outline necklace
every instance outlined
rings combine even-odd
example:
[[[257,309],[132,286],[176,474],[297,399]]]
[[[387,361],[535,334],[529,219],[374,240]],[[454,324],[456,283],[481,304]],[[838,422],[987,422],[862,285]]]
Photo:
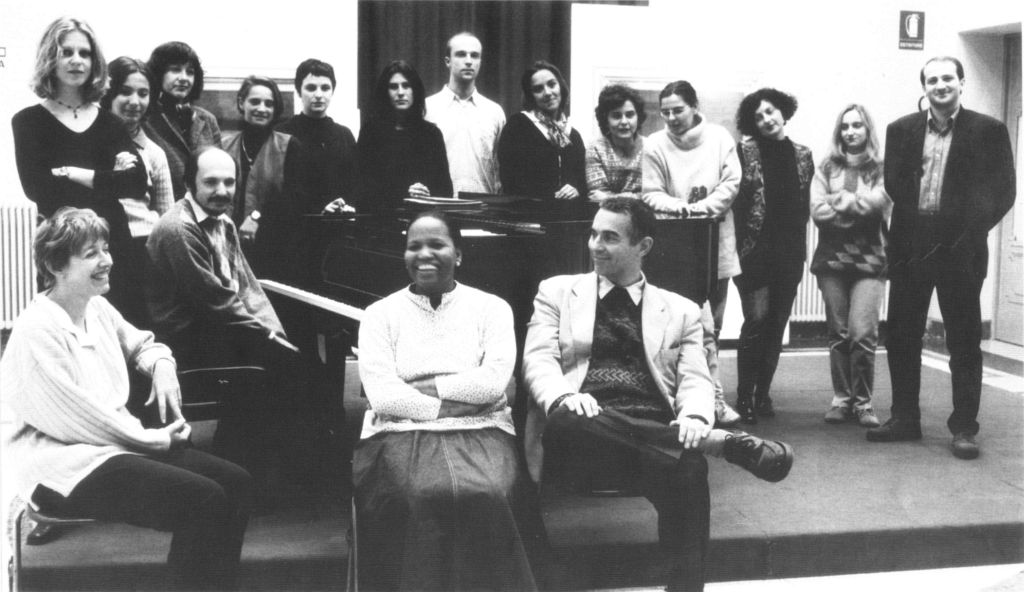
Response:
[[[63,102],[59,99],[54,98],[53,100],[60,105],[67,109],[72,111],[74,118],[77,119],[78,117],[78,111],[87,105],[87,103],[83,103],[77,106],[73,106]]]
[[[250,168],[252,166],[255,158],[250,156],[246,147],[244,137],[240,142],[243,155]]]

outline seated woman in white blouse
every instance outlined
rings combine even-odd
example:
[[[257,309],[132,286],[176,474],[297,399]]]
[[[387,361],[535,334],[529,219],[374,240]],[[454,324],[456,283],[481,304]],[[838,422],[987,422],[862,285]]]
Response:
[[[511,308],[498,297],[455,282],[454,274],[462,259],[460,230],[440,212],[423,212],[408,226],[405,263],[413,285],[368,306],[359,331],[360,375],[369,404],[353,466],[358,519],[359,575],[362,587],[375,590],[536,590],[526,551],[527,535],[521,536],[517,520],[527,514],[530,484],[516,453],[511,410],[506,393],[517,357]]]
[[[134,328],[101,295],[110,290],[109,227],[93,210],[64,207],[38,227],[34,243],[35,263],[46,287],[17,319],[0,363],[0,391],[12,411],[14,431],[5,443],[5,463],[12,462],[15,491],[34,507],[53,514],[121,522],[173,533],[168,559],[175,585],[185,590],[230,588],[234,583],[251,504],[252,478],[243,468],[190,447],[190,427],[182,416],[175,362],[169,348],[154,341],[152,333]],[[156,404],[165,427],[146,428],[124,408],[130,391],[126,361],[153,379],[153,390],[148,404]]]

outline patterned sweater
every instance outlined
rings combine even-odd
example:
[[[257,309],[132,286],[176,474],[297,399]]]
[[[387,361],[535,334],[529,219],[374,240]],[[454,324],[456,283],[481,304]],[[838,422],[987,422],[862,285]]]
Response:
[[[359,371],[370,407],[366,412],[361,437],[366,439],[379,432],[425,430],[435,431],[497,428],[514,435],[510,409],[506,394],[516,360],[516,348],[511,309],[507,303],[495,296],[458,283],[453,291],[444,294],[437,309],[432,308],[427,297],[415,294],[408,288],[394,293],[368,307],[359,329]],[[480,405],[485,408],[476,415],[438,418],[444,400]],[[434,377],[439,398],[431,397],[410,386],[409,381]]]

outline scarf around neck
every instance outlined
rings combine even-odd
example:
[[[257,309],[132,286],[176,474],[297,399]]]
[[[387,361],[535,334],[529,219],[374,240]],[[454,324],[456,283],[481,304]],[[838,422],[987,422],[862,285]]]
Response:
[[[558,149],[562,149],[568,146],[571,142],[569,135],[569,128],[567,119],[563,112],[557,119],[551,117],[538,110],[532,112],[539,122],[547,129],[549,141]]]

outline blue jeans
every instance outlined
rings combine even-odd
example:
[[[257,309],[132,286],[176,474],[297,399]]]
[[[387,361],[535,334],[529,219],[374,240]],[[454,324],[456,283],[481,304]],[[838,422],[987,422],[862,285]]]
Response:
[[[875,353],[877,345],[880,308],[884,294],[885,280],[875,277],[866,277],[841,274],[820,274],[817,279],[826,307],[832,383],[834,391],[832,406],[867,410],[872,408],[871,397],[873,390]]]

